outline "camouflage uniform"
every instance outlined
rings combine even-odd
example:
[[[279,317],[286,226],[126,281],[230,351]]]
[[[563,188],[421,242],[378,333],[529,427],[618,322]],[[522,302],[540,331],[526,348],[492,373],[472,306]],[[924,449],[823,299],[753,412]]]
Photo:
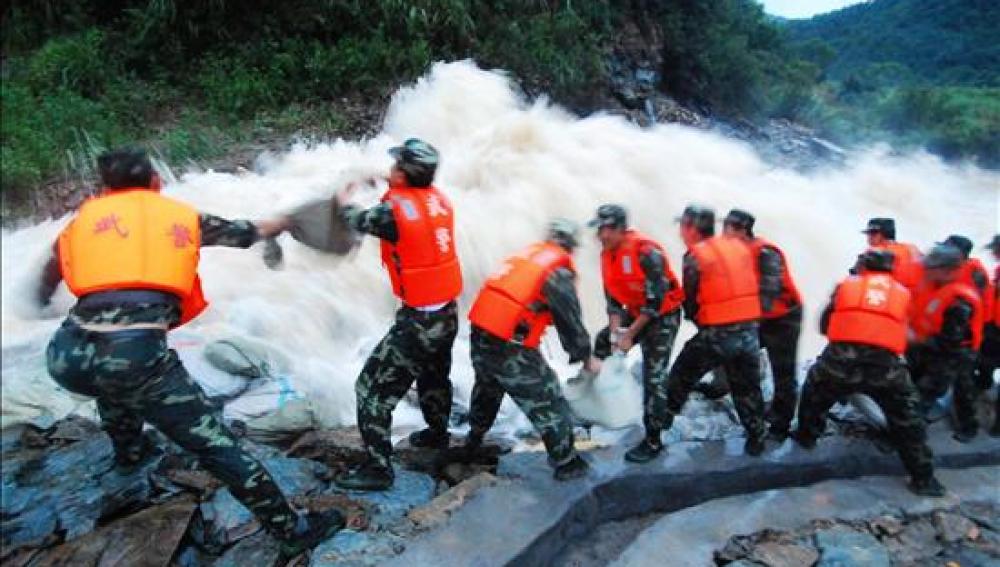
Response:
[[[452,405],[452,384],[449,379],[452,347],[457,334],[458,320],[456,303],[452,301],[436,311],[424,311],[403,305],[397,312],[394,325],[376,347],[366,362],[356,384],[358,425],[372,461],[381,467],[390,469],[391,445],[391,413],[415,381],[421,410],[428,427],[437,432],[446,433]],[[354,229],[394,243],[399,237],[390,203],[382,203],[366,210],[351,206],[342,208],[342,218]]]
[[[986,390],[992,387],[995,370],[1000,367],[1000,327],[993,323],[985,325],[984,338],[979,360],[977,381],[980,388]],[[995,403],[994,418],[991,434],[1000,436],[1000,392],[997,392]]]
[[[953,388],[953,402],[958,432],[975,434],[979,426],[975,409],[976,389],[974,383],[974,376],[978,355],[976,351],[961,344],[971,337],[970,322],[974,307],[959,297],[945,312],[941,332],[924,343],[912,345],[907,352],[907,358],[912,376],[920,395],[923,408],[927,409],[950,388]]]
[[[105,324],[128,325],[139,323],[174,325],[181,319],[178,302],[131,303],[91,305],[84,301],[75,306],[48,346],[47,361],[49,372],[60,385],[75,393],[95,397],[102,424],[112,439],[117,462],[123,465],[135,464],[143,458],[142,428],[144,421],[150,423],[183,448],[195,455],[206,469],[229,487],[234,496],[256,515],[268,531],[286,539],[292,535],[297,517],[271,476],[258,461],[246,453],[223,422],[220,413],[186,371],[175,352],[167,347],[166,331],[154,329],[135,329],[110,332],[93,332],[80,328],[80,324]],[[219,245],[246,248],[257,240],[257,230],[249,221],[229,221],[203,213],[200,218],[203,246]],[[46,267],[39,290],[39,298],[46,304],[61,279],[58,261],[54,255]]]
[[[643,422],[648,437],[657,439],[664,426],[667,404],[667,383],[670,356],[675,342],[681,321],[679,308],[669,313],[661,315],[660,308],[671,285],[665,274],[666,261],[655,247],[641,248],[638,255],[640,265],[645,275],[644,289],[645,301],[639,312],[649,315],[651,319],[641,330],[635,339],[642,352],[642,370],[644,397],[644,413]],[[610,340],[610,328],[604,327],[595,338],[594,355],[601,360],[610,356],[613,350]],[[629,326],[633,321],[626,309],[605,291],[608,315],[620,315],[623,326]]]
[[[801,333],[802,305],[795,305],[785,315],[775,318],[765,318],[760,321],[759,335],[761,346],[766,350],[772,371],[774,386],[774,396],[766,418],[774,432],[787,432],[795,413],[798,395],[798,385],[796,377],[797,345]],[[779,254],[771,248],[763,247],[758,261],[760,276],[760,296],[763,310],[767,312],[783,292],[782,273],[785,268]],[[695,389],[713,398],[720,397],[730,392],[724,367],[715,370],[713,381],[709,384],[697,384]]]
[[[906,368],[898,356],[887,350],[876,347],[843,343],[830,343],[810,370],[804,384],[798,411],[798,433],[810,439],[818,439],[824,433],[827,412],[837,401],[857,392],[869,396],[880,406],[888,422],[889,434],[908,473],[915,479],[927,479],[933,476],[932,453],[926,441],[925,425],[919,409],[920,399]]]
[[[774,386],[774,396],[767,417],[773,431],[787,432],[794,417],[798,394],[798,384],[796,380],[796,364],[798,340],[801,332],[802,312],[801,305],[790,306],[789,312],[778,318],[763,318],[760,323],[760,338],[761,346],[766,349],[772,370]],[[764,246],[761,251],[758,261],[761,280],[760,284],[762,308],[766,313],[784,291],[782,273],[789,268],[783,264],[780,254],[772,248]]]
[[[760,349],[759,326],[757,322],[744,322],[733,324],[699,327],[698,333],[686,343],[671,369],[669,378],[666,426],[671,426],[674,416],[680,413],[693,388],[705,373],[719,365],[724,369],[731,389],[737,413],[749,439],[757,440],[763,438],[765,431],[763,416],[763,400],[760,387],[760,370],[759,353]],[[685,292],[684,317],[695,322],[699,307],[697,302],[699,281],[699,268],[693,255],[686,253],[683,264],[683,283]]]
[[[529,348],[517,343],[502,340],[474,326],[471,337],[471,354],[475,375],[475,384],[472,392],[470,416],[470,437],[480,441],[493,424],[505,393],[510,395],[541,435],[553,465],[558,466],[569,462],[576,456],[570,410],[560,390],[558,379],[537,348]],[[573,273],[560,267],[550,275],[543,286],[542,293],[563,347],[570,356],[570,362],[584,361],[591,355],[590,338],[583,324],[580,304],[576,292]]]

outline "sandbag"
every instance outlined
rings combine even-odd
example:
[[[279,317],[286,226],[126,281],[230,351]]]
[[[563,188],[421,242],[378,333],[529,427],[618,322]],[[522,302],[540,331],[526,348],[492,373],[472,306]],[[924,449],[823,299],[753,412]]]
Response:
[[[340,205],[334,197],[310,202],[300,206],[289,214],[292,223],[289,232],[294,239],[314,249],[338,255],[347,255],[360,241],[357,235],[340,217]]]
[[[289,367],[289,360],[279,352],[269,347],[265,342],[243,337],[236,337],[228,339],[215,341],[205,346],[203,353],[204,357],[216,368],[227,373],[252,379],[267,377],[286,372]]]
[[[616,353],[604,361],[600,373],[595,376],[584,371],[567,383],[564,389],[564,394],[573,412],[580,420],[610,429],[621,429],[640,423],[642,410],[642,393],[641,388],[627,368],[624,354]]]
[[[269,347],[266,343],[248,338],[233,338],[211,342],[204,348],[203,355],[213,367],[231,375],[246,378],[244,387],[224,399],[224,417],[243,421],[249,438],[262,442],[279,443],[298,437],[302,432],[317,428],[320,422],[310,401],[294,388],[287,373],[291,362],[279,352]]]

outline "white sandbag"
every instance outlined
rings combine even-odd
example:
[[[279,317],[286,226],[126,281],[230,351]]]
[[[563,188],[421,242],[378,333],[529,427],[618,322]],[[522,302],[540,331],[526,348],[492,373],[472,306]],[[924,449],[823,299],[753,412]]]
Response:
[[[641,387],[629,371],[623,354],[616,353],[604,361],[601,371],[596,377],[588,373],[584,372],[567,383],[564,389],[564,394],[573,412],[580,420],[610,429],[619,429],[631,426],[641,421],[642,407],[642,394]]]
[[[248,437],[261,442],[280,442],[296,437],[304,431],[317,428],[319,422],[311,402],[295,389],[287,373],[290,366],[289,359],[265,342],[244,337],[235,337],[211,342],[204,347],[203,356],[213,367],[243,382],[243,389],[233,392],[225,399],[224,416],[230,419],[239,419],[245,423]]]
[[[205,346],[203,353],[204,357],[216,368],[227,373],[248,378],[258,378],[287,372],[289,361],[284,355],[263,341],[242,337],[235,337],[227,339],[215,341]]]

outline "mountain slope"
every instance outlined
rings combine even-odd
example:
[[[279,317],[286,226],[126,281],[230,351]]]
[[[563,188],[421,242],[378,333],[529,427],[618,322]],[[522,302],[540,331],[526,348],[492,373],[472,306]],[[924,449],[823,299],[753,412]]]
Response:
[[[801,44],[814,40],[825,42],[837,52],[826,71],[830,79],[846,81],[851,75],[869,69],[895,73],[898,83],[975,86],[1000,86],[1000,3],[995,0],[875,0],[809,19],[787,21],[785,25],[792,41]],[[899,65],[903,68],[884,67],[886,63]]]

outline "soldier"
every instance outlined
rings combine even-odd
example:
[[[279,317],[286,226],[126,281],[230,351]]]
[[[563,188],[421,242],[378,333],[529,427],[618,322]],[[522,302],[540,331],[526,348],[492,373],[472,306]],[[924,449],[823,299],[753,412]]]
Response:
[[[745,211],[733,208],[724,220],[724,233],[744,239],[750,246],[755,260],[754,264],[760,283],[760,298],[762,309],[762,319],[760,325],[760,340],[768,355],[771,365],[775,387],[774,398],[767,417],[770,424],[768,436],[779,442],[787,438],[790,425],[794,416],[799,386],[796,381],[796,356],[802,318],[802,301],[798,290],[791,275],[789,264],[782,250],[772,243],[754,235],[755,216]]]
[[[867,239],[870,249],[885,249],[891,251],[895,257],[893,276],[911,291],[912,293],[920,282],[922,268],[920,262],[921,254],[918,248],[912,244],[897,242],[896,235],[895,220],[891,218],[873,218],[868,221],[866,229],[861,232],[867,235]]]
[[[984,308],[988,313],[993,306],[992,300],[994,291],[988,271],[979,259],[971,257],[973,245],[972,241],[966,237],[959,235],[949,235],[941,244],[949,245],[958,249],[962,255],[962,261],[957,279],[962,283],[975,289],[983,302]]]
[[[740,239],[728,236],[714,236],[715,214],[711,209],[693,205],[685,208],[680,219],[680,234],[688,248],[683,263],[684,317],[696,323],[699,331],[684,346],[670,371],[666,423],[667,429],[682,409],[696,383],[710,369],[721,365],[726,373],[738,415],[747,435],[745,450],[747,454],[755,456],[764,452],[766,432],[763,417],[763,402],[760,386],[759,339],[760,297],[752,250]]]
[[[368,462],[334,479],[341,488],[361,490],[385,490],[393,485],[394,475],[390,460],[392,449],[390,438],[392,411],[416,380],[422,412],[428,427],[411,435],[410,442],[417,447],[447,447],[449,441],[448,424],[451,409],[452,385],[449,379],[452,349],[458,326],[456,299],[462,288],[462,277],[454,240],[454,211],[446,196],[432,185],[438,163],[438,153],[429,143],[409,138],[403,145],[389,150],[396,160],[389,177],[389,188],[378,205],[366,210],[342,203],[342,218],[356,230],[378,237],[381,241],[381,255],[395,294],[403,304],[397,312],[394,324],[369,357],[356,383],[358,425],[368,453]]]
[[[911,478],[909,488],[918,495],[943,496],[945,490],[933,475],[932,453],[926,442],[925,424],[919,413],[919,396],[900,357],[905,352],[907,311],[911,296],[908,290],[892,277],[893,257],[889,250],[869,250],[858,257],[858,275],[851,276],[839,284],[821,317],[820,329],[830,342],[808,373],[803,389],[798,412],[798,427],[792,437],[805,448],[812,449],[825,429],[827,412],[836,401],[854,393],[862,393],[872,398],[881,408],[887,419],[890,435]]]
[[[185,369],[174,350],[167,348],[167,332],[195,318],[206,306],[197,272],[200,246],[248,247],[261,238],[279,234],[284,228],[282,221],[231,221],[198,212],[187,205],[159,194],[159,179],[144,151],[122,149],[100,155],[97,162],[104,189],[101,194],[86,201],[63,232],[45,269],[39,289],[40,303],[47,304],[61,279],[79,299],[47,348],[48,371],[61,386],[72,392],[95,398],[103,426],[111,438],[119,471],[128,472],[143,461],[149,448],[141,435],[144,421],[150,423],[178,445],[196,455],[205,468],[229,487],[233,495],[256,515],[263,527],[281,541],[283,554],[293,556],[320,543],[344,525],[344,519],[338,511],[300,516],[290,506],[269,473],[241,445],[224,424],[220,414]]]
[[[972,441],[978,430],[978,421],[975,410],[975,391],[973,379],[979,349],[982,343],[984,318],[982,302],[975,288],[958,280],[963,260],[961,251],[953,246],[940,244],[934,247],[924,259],[924,280],[915,297],[911,310],[911,326],[913,341],[907,352],[910,369],[922,400],[922,406],[925,412],[952,387],[957,428],[953,438],[962,442]]]
[[[623,207],[613,204],[599,206],[595,218],[587,225],[598,230],[598,237],[602,245],[601,268],[610,325],[598,333],[595,343],[595,355],[603,360],[615,349],[626,352],[638,341],[643,355],[642,371],[644,395],[644,440],[626,453],[625,460],[640,463],[652,460],[662,449],[661,433],[666,413],[668,366],[671,352],[680,324],[680,306],[683,299],[683,291],[668,262],[666,253],[662,246],[645,235],[628,228],[627,213]]]
[[[466,447],[469,451],[477,450],[494,421],[505,393],[509,394],[529,418],[544,441],[557,480],[566,480],[585,475],[589,466],[574,450],[574,437],[567,404],[561,394],[557,377],[538,350],[543,332],[553,322],[571,362],[583,362],[588,370],[596,373],[599,362],[591,356],[590,338],[583,324],[581,310],[575,287],[575,269],[571,255],[578,244],[578,228],[572,221],[557,219],[549,224],[547,240],[532,245],[507,259],[499,270],[486,281],[469,314],[472,325],[471,352],[476,377],[472,395],[470,417],[471,428]]]
[[[993,376],[996,370],[1000,365],[1000,234],[996,234],[987,246],[991,251],[998,265],[994,269],[992,310],[985,313],[986,324],[984,330],[984,337],[980,355],[977,380],[978,386],[985,391],[993,387]],[[994,423],[990,431],[992,436],[1000,436],[1000,392],[998,392],[995,405]]]

